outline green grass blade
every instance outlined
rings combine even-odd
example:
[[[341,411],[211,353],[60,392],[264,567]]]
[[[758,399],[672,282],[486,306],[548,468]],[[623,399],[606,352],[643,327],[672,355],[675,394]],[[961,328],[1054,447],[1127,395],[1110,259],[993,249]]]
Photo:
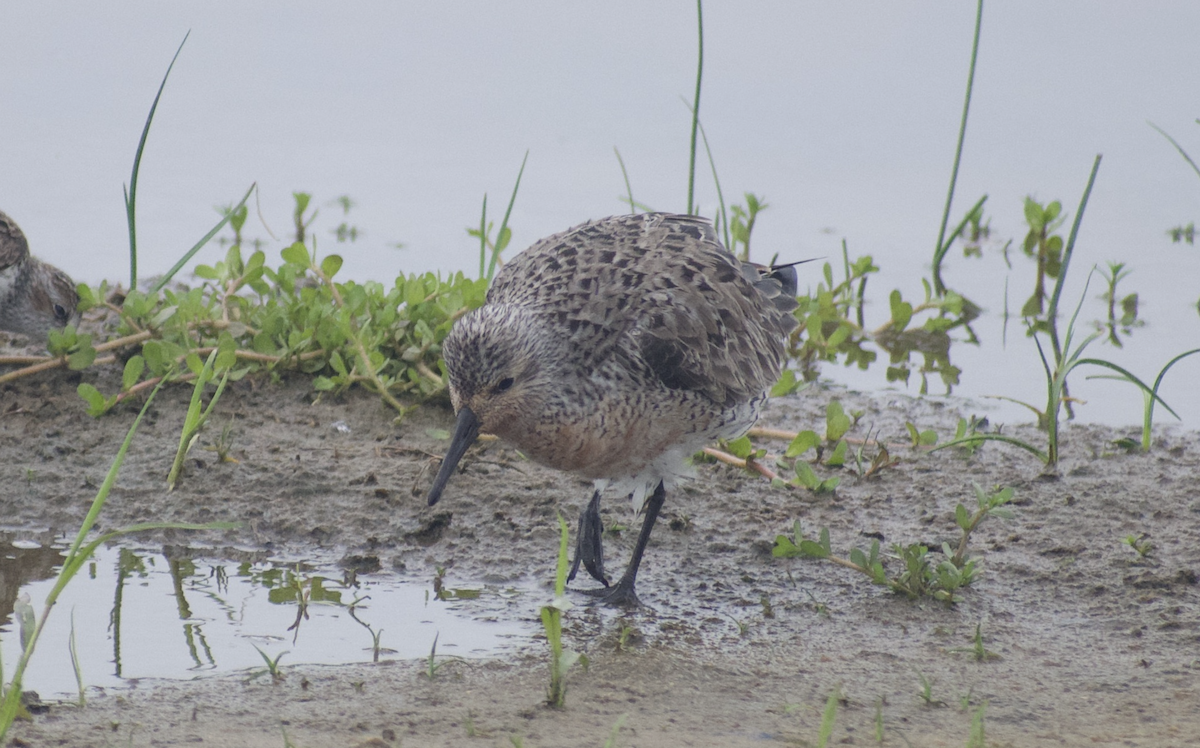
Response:
[[[491,258],[488,269],[487,276],[489,280],[494,277],[495,270],[499,257],[504,245],[502,241],[518,192],[520,183],[529,153],[528,149],[524,157],[506,210],[498,231],[497,236],[496,246]]]
[[[256,183],[253,183],[242,198],[232,210],[228,211],[216,225],[176,262],[174,266],[153,285],[150,290],[151,294],[158,292],[191,260],[193,256],[219,232],[223,229],[237,211],[243,207],[256,188]]]
[[[831,737],[835,726],[838,704],[838,697],[839,693],[836,688],[828,698],[823,713],[818,735],[817,748],[826,748]]]
[[[1063,251],[1061,266],[1052,296],[1048,306],[1046,319],[1051,321],[1056,318],[1058,304],[1080,226],[1094,183],[1102,158],[1102,154],[1097,154],[1086,186],[1076,213],[1068,239]],[[1055,329],[1052,323],[1051,329]]]
[[[693,115],[692,120],[689,161],[687,200],[687,211],[689,215],[694,214],[694,201],[695,167],[699,118],[698,114],[700,101],[703,68],[704,46],[702,0],[697,0],[698,53],[696,83],[692,111]]]
[[[190,29],[185,35],[165,73],[148,114],[139,142],[132,167],[130,183],[125,198],[130,248],[130,288],[134,290],[137,286],[136,216],[136,198],[137,186],[140,164],[149,132],[156,110],[170,73],[190,33]]]
[[[981,29],[983,6],[983,0],[978,0],[976,20],[967,85],[955,155],[948,192],[935,251],[935,256],[942,252],[942,248],[945,244],[945,234],[948,223],[954,195],[964,141],[973,87]],[[937,289],[939,293],[945,292],[943,288]]]
[[[1104,378],[1126,381],[1136,386],[1147,396],[1151,399],[1151,403],[1156,402],[1161,405],[1178,420],[1182,420],[1180,416],[1157,394],[1158,384],[1160,380],[1156,380],[1156,385],[1152,387],[1146,384],[1133,374],[1124,368],[1114,363],[1099,359],[1089,358],[1076,361],[1074,365],[1092,365],[1110,369],[1117,372],[1119,376],[1103,375],[1094,375],[1087,378],[1090,379]]]
[[[981,434],[977,433],[937,445],[928,450],[929,453],[978,441],[997,441],[1006,443],[1016,446],[1033,454],[1044,462],[1048,460],[1047,454],[1027,442],[1000,434]]]
[[[954,242],[961,234],[970,220],[971,216],[981,209],[988,197],[985,193],[964,216],[962,220],[935,253],[932,264],[932,272],[935,294],[942,295],[946,292],[946,287],[941,277],[941,267],[945,256]]]
[[[715,163],[703,124],[699,122],[699,128],[702,140],[713,176],[715,188],[717,192],[721,225],[723,231],[725,246],[729,251],[733,251],[726,206]]]

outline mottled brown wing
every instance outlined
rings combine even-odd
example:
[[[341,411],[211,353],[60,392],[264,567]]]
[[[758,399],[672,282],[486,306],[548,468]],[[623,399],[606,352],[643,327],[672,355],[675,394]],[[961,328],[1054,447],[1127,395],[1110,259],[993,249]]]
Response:
[[[23,233],[19,227],[7,214],[0,212],[0,270],[10,267],[26,259],[29,255],[28,243]]]
[[[757,290],[737,260],[721,246],[712,225],[701,217],[664,214],[644,214],[597,220],[539,241],[506,266],[489,292],[489,303],[515,303],[553,318],[558,328],[569,330],[573,349],[593,366],[614,354],[638,360],[668,388],[700,391],[715,402],[730,407],[760,394],[776,380],[784,357],[781,339],[796,323],[792,317]]]

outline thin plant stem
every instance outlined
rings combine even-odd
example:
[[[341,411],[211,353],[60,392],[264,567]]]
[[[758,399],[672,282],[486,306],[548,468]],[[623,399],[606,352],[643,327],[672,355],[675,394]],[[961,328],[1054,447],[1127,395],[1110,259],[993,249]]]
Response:
[[[697,137],[699,126],[699,109],[703,67],[704,45],[702,9],[702,0],[697,0],[698,52],[696,83],[692,111],[693,115],[691,131],[687,196],[687,211],[689,215],[694,214],[694,201],[695,167],[697,143]]]
[[[487,276],[489,280],[494,277],[495,268],[499,260],[500,254],[506,243],[502,241],[518,192],[520,183],[528,157],[529,151],[527,150],[524,157],[508,204],[497,235],[497,241],[495,249],[492,254],[488,269]]]
[[[487,194],[485,193],[483,199],[479,230],[480,244],[480,257],[479,276],[481,279],[486,277],[486,259],[488,254],[487,237]]]
[[[940,254],[945,243],[945,235],[954,195],[964,142],[975,73],[980,36],[983,8],[983,0],[978,0],[975,29],[966,91],[952,172],[942,219],[934,255]],[[935,291],[939,294],[944,293],[944,287],[935,287]]]
[[[636,205],[632,193],[631,183],[622,157],[617,147],[614,145],[614,152],[619,163],[626,189],[627,201],[630,207],[630,215],[636,214]]]
[[[1057,329],[1057,309],[1078,233],[1102,158],[1102,154],[1097,154],[1070,231],[1067,242],[1063,251],[1061,265],[1052,295],[1048,305],[1046,315],[1052,347],[1056,362],[1061,362],[1063,355],[1063,348],[1060,342]],[[1066,407],[1069,417],[1073,416],[1073,410],[1068,400]],[[1063,397],[1069,397],[1069,391],[1064,385],[1062,393]]]
[[[252,183],[243,198],[232,210],[228,211],[218,223],[175,263],[173,267],[157,281],[150,289],[151,294],[156,293],[166,285],[202,247],[206,245],[230,220],[236,211],[242,208],[256,188],[256,183]],[[131,289],[137,286],[131,285]]]
[[[725,203],[714,158],[702,123],[697,119],[700,134],[706,153],[707,158],[713,175],[714,183],[718,198],[720,222],[726,248],[733,252]],[[684,103],[695,116],[695,111],[685,99]]]

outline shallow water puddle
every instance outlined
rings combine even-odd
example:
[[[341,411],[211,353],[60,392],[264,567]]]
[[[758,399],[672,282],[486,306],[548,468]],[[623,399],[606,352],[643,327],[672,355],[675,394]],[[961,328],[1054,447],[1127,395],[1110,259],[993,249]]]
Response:
[[[207,673],[266,669],[257,647],[271,659],[284,652],[280,665],[370,662],[375,656],[377,636],[380,659],[427,658],[436,635],[438,658],[492,656],[526,644],[537,628],[529,589],[492,586],[435,590],[433,584],[402,582],[385,574],[349,576],[330,562],[286,563],[280,562],[242,563],[215,559],[169,558],[161,551],[112,546],[101,549],[59,598],[27,671],[23,687],[47,697],[77,692],[69,648],[73,612],[76,647],[84,684],[90,687],[123,687],[140,678],[184,679]],[[13,618],[13,603],[26,595],[39,616],[61,560],[61,548],[0,535],[0,652],[7,679],[19,656],[19,638]]]

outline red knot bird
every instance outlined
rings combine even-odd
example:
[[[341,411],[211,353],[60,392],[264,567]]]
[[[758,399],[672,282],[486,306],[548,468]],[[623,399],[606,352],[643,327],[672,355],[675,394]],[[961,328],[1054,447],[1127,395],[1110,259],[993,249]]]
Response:
[[[572,579],[580,563],[606,588],[591,591],[616,604],[638,604],[634,580],[668,487],[690,473],[684,461],[714,439],[742,436],[756,420],[771,385],[777,380],[785,359],[784,337],[796,327],[796,273],[792,266],[765,267],[741,262],[722,246],[710,221],[695,216],[654,213],[599,219],[546,238],[519,254],[498,273],[482,307],[462,317],[443,341],[442,351],[457,419],[454,434],[427,500],[435,505],[460,459],[482,430],[510,442],[535,461],[595,481],[595,492],[580,517]],[[599,501],[605,490],[630,497],[646,515],[625,574],[611,587],[603,569]]]
[[[44,342],[50,329],[63,327],[69,323],[77,324],[79,320],[77,312],[78,297],[72,280],[60,270],[41,261],[30,255],[27,241],[19,226],[8,216],[0,211],[0,329],[25,335],[36,342]]]

